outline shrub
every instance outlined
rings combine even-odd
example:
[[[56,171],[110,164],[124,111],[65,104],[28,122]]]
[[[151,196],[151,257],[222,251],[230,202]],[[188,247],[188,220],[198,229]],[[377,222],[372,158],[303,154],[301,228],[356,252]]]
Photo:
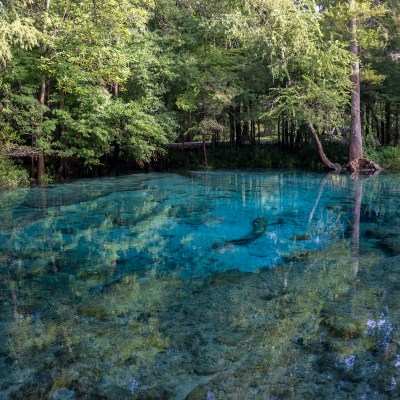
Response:
[[[0,154],[0,189],[12,189],[29,186],[29,177],[27,171],[21,167],[16,165],[4,154]]]
[[[377,149],[369,148],[365,151],[365,157],[370,159],[376,162],[386,170],[391,171],[400,171],[400,147],[390,146],[385,146]]]

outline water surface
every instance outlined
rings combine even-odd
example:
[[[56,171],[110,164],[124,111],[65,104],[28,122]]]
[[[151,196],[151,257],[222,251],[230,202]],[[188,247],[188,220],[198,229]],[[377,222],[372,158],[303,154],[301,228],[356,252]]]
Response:
[[[173,174],[143,174],[110,179],[84,180],[73,183],[0,194],[0,399],[50,398],[55,399],[306,399],[393,399],[400,398],[400,336],[398,331],[400,294],[400,217],[398,176],[382,175],[362,180],[298,172],[225,172],[198,172],[185,176]]]

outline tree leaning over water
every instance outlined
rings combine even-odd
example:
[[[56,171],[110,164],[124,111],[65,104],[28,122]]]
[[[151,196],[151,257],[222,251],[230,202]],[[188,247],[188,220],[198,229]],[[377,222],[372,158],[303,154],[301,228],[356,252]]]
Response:
[[[363,157],[360,98],[360,61],[357,31],[357,18],[369,21],[375,16],[381,15],[386,11],[381,7],[373,8],[370,2],[362,2],[356,6],[355,0],[349,0],[348,4],[323,5],[313,1],[297,3],[283,1],[279,8],[288,7],[282,14],[289,19],[282,26],[284,40],[277,44],[276,54],[281,49],[281,55],[276,59],[277,65],[274,70],[281,71],[281,85],[275,91],[279,111],[300,120],[307,124],[314,138],[322,161],[330,169],[341,170],[343,167],[336,163],[331,162],[325,154],[317,130],[325,131],[341,124],[349,108],[351,112],[348,164]],[[364,163],[373,168],[380,168],[374,163]],[[348,20],[349,31],[344,30]],[[337,25],[339,29],[330,30]],[[271,2],[272,7],[278,4]]]

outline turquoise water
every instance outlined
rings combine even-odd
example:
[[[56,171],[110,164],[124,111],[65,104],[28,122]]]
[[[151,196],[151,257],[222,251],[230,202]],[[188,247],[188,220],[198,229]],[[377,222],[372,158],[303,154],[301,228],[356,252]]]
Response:
[[[191,173],[186,176],[173,174],[146,174],[96,180],[87,180],[0,194],[0,399],[328,399],[400,399],[400,208],[398,176],[385,174],[358,181],[342,174],[329,176],[299,172],[255,172],[225,171]]]

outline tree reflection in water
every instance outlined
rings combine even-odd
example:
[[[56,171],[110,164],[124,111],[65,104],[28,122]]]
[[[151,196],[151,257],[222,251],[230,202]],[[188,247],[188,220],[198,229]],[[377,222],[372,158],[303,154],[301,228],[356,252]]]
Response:
[[[301,183],[305,189],[301,196],[291,189],[289,180],[295,182],[295,175],[281,175],[271,181],[257,174],[251,181],[241,181],[236,173],[230,176],[232,185],[226,186],[226,176],[217,178],[225,182],[223,189],[213,190],[216,177],[207,174],[205,186],[189,194],[190,202],[181,194],[177,203],[171,203],[171,191],[148,181],[115,195],[112,191],[95,199],[95,190],[79,203],[57,207],[57,192],[46,191],[46,209],[41,196],[13,199],[19,206],[2,213],[7,240],[1,243],[0,333],[1,337],[0,369],[1,395],[6,398],[35,398],[65,395],[75,398],[205,399],[210,392],[216,399],[233,398],[253,399],[274,398],[396,398],[399,393],[399,317],[400,257],[380,250],[393,249],[398,227],[397,188],[388,177],[377,177],[363,181],[349,181],[343,176],[334,176],[321,180],[319,176]],[[261,209],[272,213],[266,219],[278,223],[268,226],[266,233],[248,246],[233,246],[223,254],[189,252],[191,246],[199,245],[199,232],[204,229],[217,235],[227,216],[214,211],[224,204],[233,207],[235,218],[240,218],[241,206],[256,200]],[[239,251],[270,252],[275,242],[287,248],[286,256],[273,268],[259,268],[253,273],[214,268],[203,275],[181,274],[199,270],[210,257],[236,257]],[[288,239],[294,234],[309,235],[314,240],[320,235],[330,235],[330,246],[312,250]],[[298,227],[303,220],[302,231],[285,231],[278,220],[285,214]],[[227,187],[238,187],[240,201],[234,203],[235,190],[226,201]],[[351,220],[348,241],[339,226]],[[171,262],[171,245],[182,253]],[[245,232],[253,214],[236,231]],[[70,216],[78,216],[75,226],[68,223]],[[177,228],[184,230],[176,245]],[[27,206],[32,208],[31,214],[22,214]],[[183,187],[173,186],[174,191],[183,191]],[[304,198],[312,188],[313,197]]]

